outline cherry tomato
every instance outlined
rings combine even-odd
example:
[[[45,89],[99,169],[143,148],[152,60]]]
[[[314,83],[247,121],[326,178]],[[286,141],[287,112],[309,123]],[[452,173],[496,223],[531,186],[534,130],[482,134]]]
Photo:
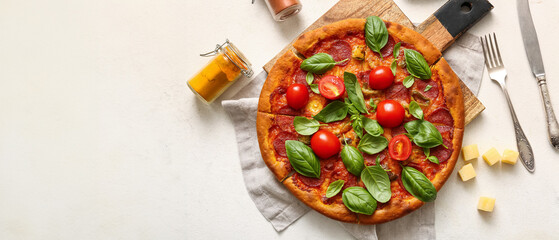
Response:
[[[384,100],[380,102],[377,106],[377,120],[382,127],[392,128],[400,125],[403,121],[405,115],[405,111],[401,104],[394,100]]]
[[[309,94],[306,85],[296,83],[289,86],[286,93],[287,102],[289,106],[295,109],[300,109],[304,107],[307,103],[309,99]]]
[[[409,158],[410,154],[411,156],[412,147],[410,139],[405,135],[401,134],[403,135],[398,135],[394,137],[390,140],[388,148],[390,157],[395,160],[403,161]]]
[[[392,72],[389,66],[378,66],[371,71],[369,75],[369,86],[373,89],[375,89],[380,90],[385,89],[391,86],[393,82],[395,77]]]
[[[321,158],[324,159],[328,158],[340,152],[341,144],[338,138],[332,133],[326,130],[319,130],[312,136],[311,141],[311,148],[316,155]]]
[[[328,75],[321,79],[318,85],[319,90],[322,96],[326,98],[331,100],[335,100],[344,95],[345,89],[344,81],[340,78],[336,76]]]

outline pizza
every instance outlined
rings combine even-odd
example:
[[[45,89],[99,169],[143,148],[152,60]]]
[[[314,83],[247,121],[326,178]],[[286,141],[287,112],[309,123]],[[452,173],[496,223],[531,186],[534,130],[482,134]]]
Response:
[[[293,44],[293,50],[288,51],[279,58],[269,73],[260,95],[256,122],[260,150],[265,163],[278,180],[298,199],[323,215],[340,221],[363,224],[378,224],[399,218],[436,199],[437,192],[452,173],[461,148],[464,125],[464,105],[459,80],[437,48],[418,33],[397,23],[385,21],[375,16],[364,19],[346,19],[302,34]]]

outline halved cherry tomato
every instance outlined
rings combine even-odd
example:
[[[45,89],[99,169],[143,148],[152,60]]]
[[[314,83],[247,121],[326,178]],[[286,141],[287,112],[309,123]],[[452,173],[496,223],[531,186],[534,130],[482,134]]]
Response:
[[[398,135],[394,137],[390,140],[388,148],[390,157],[395,160],[403,161],[409,158],[410,154],[411,156],[412,147],[410,139],[405,135],[401,134],[403,135]]]
[[[333,100],[340,98],[344,94],[345,90],[345,88],[344,81],[340,78],[336,76],[330,75],[326,75],[328,76],[323,77],[318,84],[318,88],[322,96],[323,96],[328,99]]]
[[[377,120],[382,127],[392,128],[400,125],[403,121],[405,115],[405,111],[401,104],[394,100],[384,100],[380,102],[377,106]]]
[[[295,83],[295,84],[290,85],[287,90],[286,95],[287,102],[289,106],[295,109],[300,109],[304,107],[307,103],[309,99],[309,95],[308,90],[306,86],[302,84]]]
[[[392,72],[389,66],[378,66],[371,71],[369,75],[369,86],[373,89],[375,89],[380,90],[385,89],[391,86],[393,82],[395,77]]]
[[[328,158],[340,152],[341,144],[338,138],[332,133],[326,130],[319,130],[312,136],[311,141],[311,148],[316,155],[321,158],[324,159]]]

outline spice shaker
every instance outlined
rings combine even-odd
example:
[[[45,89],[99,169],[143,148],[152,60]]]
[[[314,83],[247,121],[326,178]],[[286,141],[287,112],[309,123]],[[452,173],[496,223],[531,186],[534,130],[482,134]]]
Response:
[[[265,0],[269,10],[273,17],[275,21],[283,21],[292,16],[297,14],[302,8],[302,4],[297,0]]]

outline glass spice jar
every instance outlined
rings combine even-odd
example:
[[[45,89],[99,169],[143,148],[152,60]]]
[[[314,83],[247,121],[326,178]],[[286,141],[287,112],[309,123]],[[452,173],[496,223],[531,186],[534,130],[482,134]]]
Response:
[[[202,100],[208,104],[213,102],[218,97],[232,84],[242,75],[243,75],[249,78],[252,77],[253,73],[250,63],[242,53],[227,39],[225,43],[216,45],[216,49],[214,51],[200,55],[205,57],[210,56],[215,56],[206,66],[187,82],[187,84],[192,91]]]

